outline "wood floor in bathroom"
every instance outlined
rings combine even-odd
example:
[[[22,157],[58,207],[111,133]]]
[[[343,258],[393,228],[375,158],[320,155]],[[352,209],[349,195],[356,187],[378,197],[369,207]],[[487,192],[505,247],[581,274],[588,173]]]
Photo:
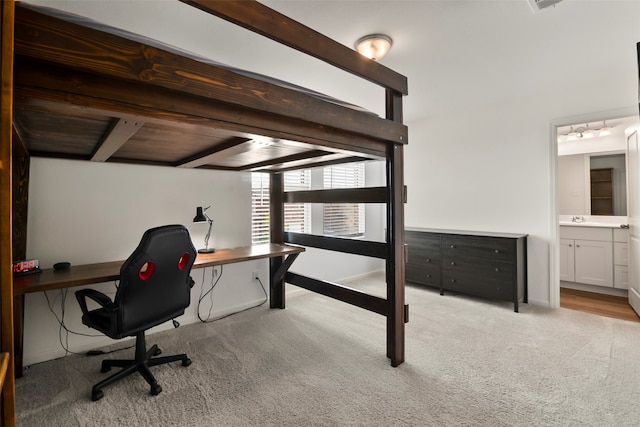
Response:
[[[564,308],[582,311],[603,316],[636,322],[640,322],[640,318],[630,306],[626,297],[613,296],[564,288],[560,288],[560,306]]]

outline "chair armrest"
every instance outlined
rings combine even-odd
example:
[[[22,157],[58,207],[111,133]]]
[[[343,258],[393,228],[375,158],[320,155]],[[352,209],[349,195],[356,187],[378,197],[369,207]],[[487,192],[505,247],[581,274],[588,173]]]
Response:
[[[189,277],[189,287],[192,288],[193,288],[194,284],[195,286],[195,281],[191,278],[193,277]]]
[[[77,299],[83,313],[84,314],[88,313],[86,298],[90,298],[97,303],[102,307],[108,310],[116,310],[117,307],[108,296],[94,289],[87,288],[75,292],[76,299]]]

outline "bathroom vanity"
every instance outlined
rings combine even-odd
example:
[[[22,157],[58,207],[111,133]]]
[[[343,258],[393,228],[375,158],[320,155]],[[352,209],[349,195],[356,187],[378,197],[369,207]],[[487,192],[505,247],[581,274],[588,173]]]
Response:
[[[622,228],[620,224],[603,222],[592,222],[588,221],[575,223],[568,221],[560,221],[560,281],[618,289],[628,289],[628,229]]]

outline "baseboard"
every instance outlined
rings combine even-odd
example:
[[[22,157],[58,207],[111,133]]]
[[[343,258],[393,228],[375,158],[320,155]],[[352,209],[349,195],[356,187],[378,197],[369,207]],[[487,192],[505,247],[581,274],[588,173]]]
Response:
[[[640,295],[634,288],[630,288],[629,291],[629,303],[637,313],[640,308]]]

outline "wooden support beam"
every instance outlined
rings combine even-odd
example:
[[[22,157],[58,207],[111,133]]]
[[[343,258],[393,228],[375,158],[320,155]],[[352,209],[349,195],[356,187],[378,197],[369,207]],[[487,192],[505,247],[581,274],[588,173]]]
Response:
[[[388,316],[388,305],[385,299],[368,294],[358,290],[334,283],[311,278],[292,272],[288,272],[285,276],[286,282],[341,301],[382,315]]]
[[[0,111],[0,263],[0,345],[2,353],[8,353],[9,358],[4,380],[1,391],[1,420],[0,425],[10,427],[16,425],[15,412],[15,386],[14,351],[13,314],[13,273],[12,269],[13,255],[12,218],[12,186],[13,94],[14,31],[15,5],[13,0],[0,1]]]
[[[144,125],[144,122],[138,118],[121,118],[115,122],[108,132],[91,157],[91,161],[104,162],[106,161],[116,152]]]
[[[278,12],[254,1],[185,0],[180,1],[214,15],[304,53],[386,88],[390,88],[406,95],[408,90],[407,78],[375,61],[366,58],[345,45],[341,44]]]
[[[275,173],[270,175],[270,239],[271,243],[284,243],[284,203],[283,199],[284,189],[284,179],[282,173]],[[270,308],[285,308],[285,280],[280,280],[276,281],[272,279],[277,277],[283,263],[283,257],[275,257],[270,259],[270,295]]]
[[[395,367],[404,362],[405,354],[405,320],[408,316],[408,307],[405,307],[405,270],[404,247],[404,203],[406,194],[404,184],[404,144],[394,144],[389,146],[387,157],[387,187],[390,198],[387,208],[387,236],[386,240],[389,247],[389,256],[386,263],[387,297],[388,306],[387,325],[387,355],[391,360],[391,365]],[[388,89],[386,95],[386,114],[388,119],[396,121],[402,121],[402,110],[401,95]]]
[[[288,192],[285,193],[285,203],[387,203],[389,199],[385,187],[370,187],[366,188],[329,189],[325,190],[315,190]]]
[[[318,248],[333,251],[377,258],[382,259],[386,259],[388,255],[387,243],[382,242],[364,241],[364,240],[324,236],[290,232],[285,232],[285,242],[305,246]]]

